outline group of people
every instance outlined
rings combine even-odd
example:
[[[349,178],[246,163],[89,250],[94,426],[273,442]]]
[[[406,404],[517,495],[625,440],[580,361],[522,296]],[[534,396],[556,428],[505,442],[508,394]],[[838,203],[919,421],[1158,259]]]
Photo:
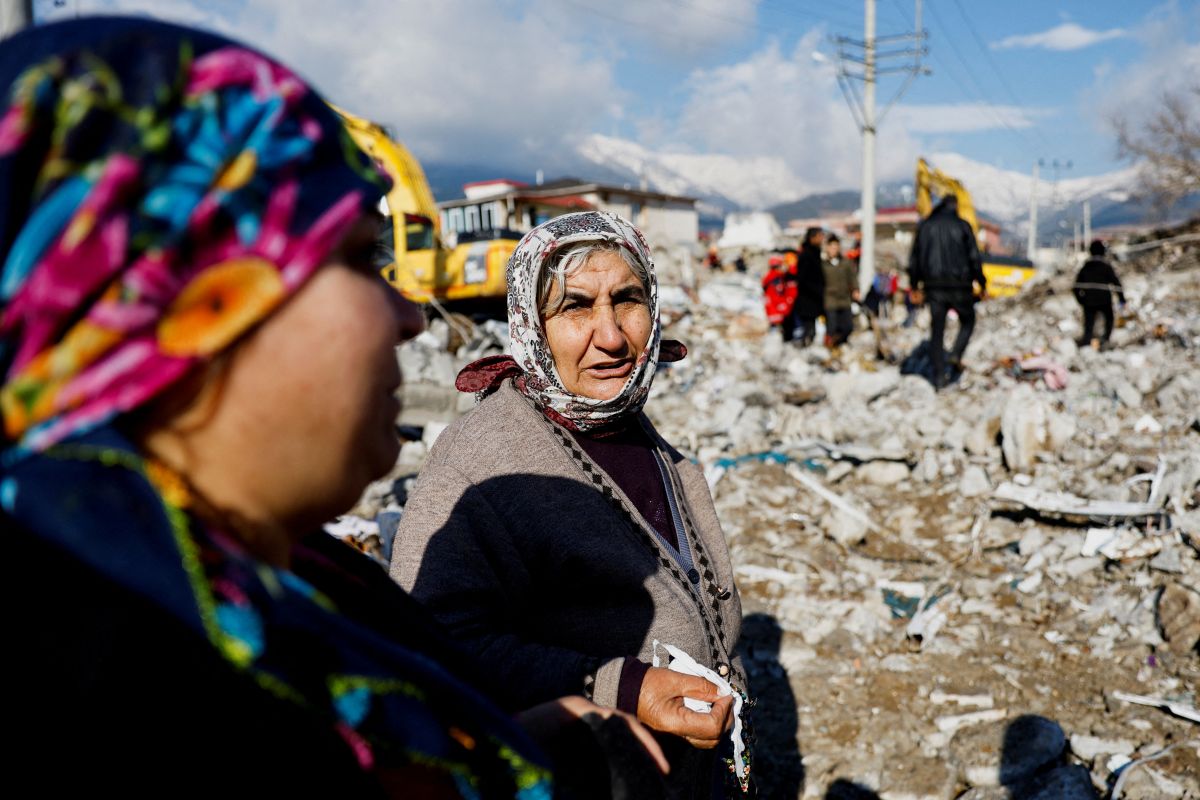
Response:
[[[916,228],[907,271],[909,287],[903,293],[908,315],[904,326],[912,325],[917,308],[927,304],[930,310],[930,338],[926,346],[929,364],[929,378],[939,390],[962,374],[962,360],[976,325],[975,305],[987,292],[987,280],[982,267],[982,257],[972,227],[958,215],[956,196],[946,196]],[[835,347],[845,342],[853,329],[853,307],[859,300],[856,251],[843,257],[837,236],[812,227],[806,232],[800,252],[788,250],[770,256],[763,282],[765,312],[771,326],[780,328],[784,341],[794,341],[805,347],[814,341],[817,318],[826,317],[826,345]],[[1106,257],[1108,251],[1101,241],[1093,241],[1089,248],[1089,257],[1076,277],[1072,290],[1082,309],[1082,334],[1076,343],[1101,348],[1107,345],[1114,326],[1113,295],[1124,308],[1125,299],[1119,279]],[[898,276],[888,270],[875,275],[863,306],[872,316],[883,317],[899,291]],[[952,312],[960,322],[949,353],[945,348],[946,321]]]
[[[846,342],[854,328],[854,306],[860,301],[857,248],[843,255],[840,241],[836,234],[815,227],[807,229],[799,250],[786,249],[769,256],[768,269],[762,280],[765,307],[769,323],[780,330],[784,341],[806,347],[815,342],[818,318],[826,317],[824,345],[835,348]]]
[[[18,733],[9,772],[44,793],[116,790],[131,796],[240,794],[429,798],[721,798],[753,795],[749,689],[736,650],[742,615],[728,552],[703,473],[660,436],[643,412],[659,364],[686,356],[683,344],[662,338],[653,260],[640,232],[616,215],[591,211],[558,217],[526,234],[507,265],[510,355],[473,362],[456,381],[479,404],[440,437],[408,502],[387,572],[321,530],[396,462],[399,372],[394,346],[422,329],[423,315],[382,280],[371,262],[386,181],[354,144],[327,103],[295,73],[266,55],[213,34],[146,20],[113,17],[66,22],[24,31],[0,47],[0,366],[0,523],[9,544],[10,723]]]
[[[931,316],[929,350],[935,388],[942,388],[962,371],[962,360],[975,326],[975,303],[986,295],[987,282],[975,236],[969,224],[957,215],[957,198],[948,195],[918,227],[910,256],[909,275],[912,305],[928,304]],[[1089,243],[1089,257],[1076,276],[1072,290],[1082,309],[1082,334],[1076,344],[1089,345],[1099,349],[1107,345],[1114,328],[1113,295],[1124,308],[1125,298],[1119,278],[1106,258],[1108,248],[1099,240]],[[946,318],[952,310],[959,319],[959,329],[947,358],[944,343]],[[1103,320],[1103,330],[1094,330],[1098,318]]]

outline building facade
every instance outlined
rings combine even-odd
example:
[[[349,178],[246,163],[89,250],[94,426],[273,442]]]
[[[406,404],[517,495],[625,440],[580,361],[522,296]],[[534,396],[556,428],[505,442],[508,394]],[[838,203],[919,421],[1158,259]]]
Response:
[[[452,246],[461,235],[478,235],[484,231],[507,230],[523,233],[556,216],[577,211],[596,210],[609,211],[627,219],[643,231],[652,246],[693,245],[699,237],[699,218],[694,198],[571,179],[564,179],[535,186],[507,180],[483,181],[464,185],[464,198],[438,203],[443,234]]]

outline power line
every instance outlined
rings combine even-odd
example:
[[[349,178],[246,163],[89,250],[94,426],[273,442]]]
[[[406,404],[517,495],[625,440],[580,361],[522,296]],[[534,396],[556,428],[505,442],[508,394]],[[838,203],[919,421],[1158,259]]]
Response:
[[[782,32],[777,28],[769,27],[751,18],[740,18],[707,10],[704,8],[688,5],[685,0],[668,0],[673,4],[689,13],[696,13],[722,22],[731,27],[737,27],[747,29],[754,29],[766,34],[778,34]],[[596,16],[613,21],[632,28],[641,28],[645,26],[645,22],[631,19],[613,13],[606,9],[602,10],[580,0],[565,0],[568,4]]]
[[[944,37],[951,50],[962,66],[962,70],[970,80],[974,89],[967,87],[955,70],[940,56],[940,50],[934,49],[933,55],[953,82],[969,97],[974,97],[982,102],[984,108],[993,120],[1012,133],[1023,139],[1036,150],[1039,146],[1026,131],[1015,127],[999,113],[971,69],[965,57],[955,43],[949,28],[932,2],[926,1],[926,5],[932,12],[942,31]],[[899,0],[891,0],[905,17],[911,20],[904,8],[899,5]]]
[[[985,55],[990,66],[1013,104],[1018,107],[1022,104],[1005,77],[989,47],[984,41],[973,24],[960,0],[954,0],[960,14],[973,37]],[[1034,128],[1034,133],[1046,147],[1054,147],[1039,129]]]
[[[837,17],[829,16],[825,10],[814,6],[805,6],[790,2],[782,4],[768,6],[773,10],[801,20],[806,20],[811,18],[841,26],[856,28],[861,24],[861,20],[847,17]],[[800,11],[804,14],[792,13],[794,11]],[[765,6],[766,0],[763,0]]]
[[[948,26],[934,3],[928,1],[927,5],[941,29],[952,52],[962,65],[965,74],[975,88],[978,96],[984,103],[995,120],[1001,123],[1004,127],[1026,139],[1029,144],[1036,144],[1029,136],[1027,131],[1014,127],[995,110],[994,105],[988,97],[988,93],[982,88],[982,84],[975,75],[966,58],[956,44]]]

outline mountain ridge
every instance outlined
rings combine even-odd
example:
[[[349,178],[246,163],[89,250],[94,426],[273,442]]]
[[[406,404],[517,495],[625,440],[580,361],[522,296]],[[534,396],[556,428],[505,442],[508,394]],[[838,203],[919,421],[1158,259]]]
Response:
[[[780,157],[741,158],[727,155],[656,151],[629,140],[594,133],[579,144],[577,164],[562,171],[590,180],[631,186],[646,185],[654,190],[697,198],[704,227],[714,227],[726,213],[764,209],[774,214],[781,224],[826,213],[851,213],[859,208],[859,189],[821,186],[801,180]],[[1150,206],[1134,197],[1138,183],[1136,167],[1128,167],[1099,175],[1038,181],[1039,231],[1043,240],[1070,234],[1076,221],[1081,219],[1083,201],[1090,201],[1093,227],[1141,222],[1149,216]],[[980,162],[957,153],[943,152],[928,155],[929,163],[961,181],[970,193],[980,214],[999,223],[1009,236],[1024,238],[1028,227],[1033,176]],[[512,171],[485,167],[428,164],[425,168],[436,197],[443,200],[461,196],[461,184],[470,180],[512,176]],[[877,190],[878,207],[912,204],[912,180],[882,181]],[[1183,211],[1200,209],[1200,197],[1179,207]]]

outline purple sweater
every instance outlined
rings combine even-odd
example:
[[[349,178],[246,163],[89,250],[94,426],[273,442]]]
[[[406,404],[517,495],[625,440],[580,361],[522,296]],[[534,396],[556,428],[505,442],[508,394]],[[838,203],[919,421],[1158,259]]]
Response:
[[[573,432],[574,437],[590,458],[607,473],[633,503],[638,511],[676,551],[679,546],[661,473],[653,452],[654,444],[641,425],[635,421],[619,429],[595,435]]]

